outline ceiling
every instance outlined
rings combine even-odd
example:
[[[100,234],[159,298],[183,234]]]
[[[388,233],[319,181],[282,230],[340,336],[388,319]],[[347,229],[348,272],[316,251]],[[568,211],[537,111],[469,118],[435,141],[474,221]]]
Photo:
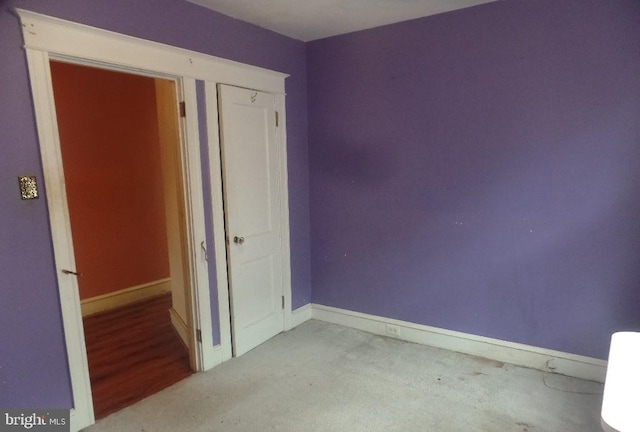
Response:
[[[187,0],[189,1],[230,16],[305,42],[351,32],[427,16],[490,2],[496,0]]]

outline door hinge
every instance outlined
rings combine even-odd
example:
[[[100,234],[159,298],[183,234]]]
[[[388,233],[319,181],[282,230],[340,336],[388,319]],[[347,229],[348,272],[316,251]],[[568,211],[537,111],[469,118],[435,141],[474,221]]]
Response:
[[[281,298],[281,306],[284,311],[285,308],[285,298],[283,295]]]
[[[197,342],[202,343],[202,331],[199,329],[197,329],[196,332],[196,338]]]
[[[179,105],[180,117],[186,117],[186,105],[184,101],[182,102],[180,102]]]
[[[277,111],[275,111],[275,124],[277,128],[279,125],[279,112]]]

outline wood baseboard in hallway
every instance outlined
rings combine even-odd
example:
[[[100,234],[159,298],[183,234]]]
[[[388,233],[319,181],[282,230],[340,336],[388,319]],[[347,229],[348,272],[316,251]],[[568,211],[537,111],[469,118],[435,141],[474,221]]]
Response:
[[[171,294],[166,294],[115,310],[90,316],[84,319],[85,336],[94,406],[95,418],[99,419],[145,398],[185,378],[193,373],[190,368],[187,350],[171,325],[168,311],[171,306]]]

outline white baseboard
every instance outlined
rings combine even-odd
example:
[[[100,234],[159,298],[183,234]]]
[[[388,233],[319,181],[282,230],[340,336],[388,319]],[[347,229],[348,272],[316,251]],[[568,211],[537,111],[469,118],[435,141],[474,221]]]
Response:
[[[93,297],[81,301],[82,317],[118,308],[135,302],[162,294],[171,291],[171,279],[167,278],[128,288],[103,295]]]
[[[291,321],[292,329],[307,321],[311,319],[313,311],[311,304],[307,304],[291,312]]]
[[[311,314],[313,319],[337,324],[375,334],[392,337],[407,341],[463,353],[511,364],[603,383],[605,379],[607,362],[603,360],[516,343],[433,327],[321,305],[311,304]],[[306,316],[308,312],[302,311],[299,316]]]
[[[189,328],[187,324],[173,307],[169,309],[170,320],[172,325],[181,339],[185,347],[189,348]]]

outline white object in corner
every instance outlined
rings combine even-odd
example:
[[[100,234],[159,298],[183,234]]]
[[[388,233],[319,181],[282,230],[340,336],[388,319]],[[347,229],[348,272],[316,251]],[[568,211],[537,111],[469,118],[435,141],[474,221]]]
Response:
[[[640,332],[619,332],[612,335],[601,415],[601,424],[606,432],[635,432],[640,431],[640,413],[638,406],[640,383]]]
[[[603,360],[516,343],[428,326],[321,305],[312,304],[312,318],[357,329],[363,331],[448,350],[467,354],[534,369],[600,382],[604,382],[607,362]]]

